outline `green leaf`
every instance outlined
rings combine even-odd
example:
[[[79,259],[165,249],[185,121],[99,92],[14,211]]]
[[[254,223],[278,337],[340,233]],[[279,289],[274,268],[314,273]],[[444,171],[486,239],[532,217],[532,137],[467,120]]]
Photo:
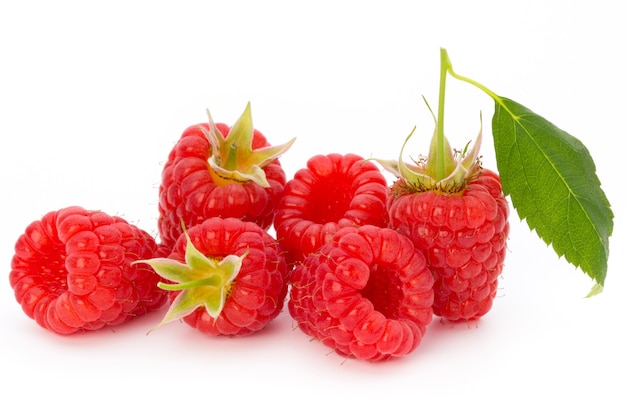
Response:
[[[499,96],[482,84],[454,71],[446,50],[441,48],[442,65],[451,76],[479,88],[495,101],[495,110],[492,123],[497,166],[505,194],[509,195],[518,214],[547,244],[552,246],[559,257],[564,256],[569,263],[580,268],[596,282],[587,297],[598,294],[602,291],[608,268],[609,240],[613,230],[613,213],[596,174],[596,167],[588,150],[581,141],[515,101]]]
[[[492,124],[497,165],[505,194],[509,195],[520,218],[525,219],[529,227],[561,256],[595,280],[596,284],[590,295],[600,292],[606,276],[609,253],[609,238],[613,229],[613,214],[609,202],[600,185],[594,162],[588,150],[581,141],[515,101],[490,93],[496,104]]]

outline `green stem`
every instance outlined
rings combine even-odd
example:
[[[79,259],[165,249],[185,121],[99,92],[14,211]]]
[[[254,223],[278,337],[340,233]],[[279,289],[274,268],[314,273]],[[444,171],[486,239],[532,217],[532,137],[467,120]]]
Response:
[[[506,111],[510,114],[513,119],[516,119],[517,117],[506,105],[502,98],[495,93],[484,85],[474,80],[464,76],[458,74],[454,71],[448,55],[446,50],[442,48],[441,52],[442,56],[442,67],[445,59],[446,72],[451,76],[456,79],[467,83],[476,87],[485,93],[489,96],[499,105]]]
[[[242,168],[238,166],[239,161],[238,148],[237,144],[233,143],[229,147],[227,151],[227,160],[222,162],[222,166],[225,170],[234,171],[239,170],[237,169]]]
[[[468,83],[478,88],[484,92],[497,102],[501,103],[502,101],[500,97],[492,91],[482,84],[476,81],[458,74],[454,71],[448,55],[446,50],[442,48],[441,52],[442,56],[442,68],[444,65],[444,58],[445,60],[445,72],[449,74],[453,77],[457,79]]]
[[[446,177],[445,166],[445,147],[444,124],[445,102],[445,94],[447,73],[450,66],[450,62],[447,52],[444,48],[441,48],[440,53],[441,60],[440,77],[439,97],[437,121],[437,168],[436,177],[437,181],[441,180]]]

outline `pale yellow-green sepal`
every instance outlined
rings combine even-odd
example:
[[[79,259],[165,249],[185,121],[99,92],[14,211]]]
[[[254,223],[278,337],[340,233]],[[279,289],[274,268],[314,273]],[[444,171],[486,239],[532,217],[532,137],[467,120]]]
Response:
[[[228,255],[220,259],[208,257],[196,249],[189,236],[185,233],[187,240],[184,263],[170,258],[158,258],[136,261],[136,263],[145,263],[152,267],[157,274],[168,281],[158,283],[159,288],[171,291],[180,291],[170,306],[165,316],[157,327],[169,322],[183,318],[199,308],[204,308],[212,318],[217,319],[225,305],[230,289],[240,270],[247,252],[240,256]]]
[[[250,103],[247,103],[245,110],[229,131],[225,138],[217,128],[208,109],[207,111],[210,129],[204,132],[211,146],[211,155],[208,161],[215,182],[219,185],[226,185],[232,183],[243,183],[252,181],[266,188],[270,187],[263,168],[273,161],[277,159],[289,149],[295,141],[295,138],[282,145],[264,147],[253,149],[252,144],[254,133]]]

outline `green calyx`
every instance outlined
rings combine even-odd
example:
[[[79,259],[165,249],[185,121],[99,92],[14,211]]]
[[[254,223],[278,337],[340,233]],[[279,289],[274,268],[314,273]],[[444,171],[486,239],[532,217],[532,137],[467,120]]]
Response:
[[[172,303],[164,318],[157,327],[169,322],[183,318],[199,308],[204,308],[213,319],[218,318],[225,304],[233,284],[238,275],[247,252],[241,256],[229,255],[220,259],[207,257],[196,249],[187,233],[185,233],[187,241],[184,263],[168,258],[158,258],[136,261],[136,263],[145,263],[152,267],[156,273],[172,283],[158,282],[158,288],[171,291],[180,291]]]
[[[208,161],[211,174],[214,181],[217,185],[223,186],[234,183],[244,183],[252,181],[266,188],[270,187],[263,168],[286,152],[294,142],[295,138],[282,145],[274,146],[267,146],[256,149],[251,148],[254,131],[252,120],[250,103],[247,103],[245,110],[232,127],[226,137],[217,129],[209,111],[207,110],[209,121],[210,129],[205,131],[205,135],[211,146],[211,155]]]
[[[448,194],[454,194],[462,192],[470,181],[476,176],[480,169],[480,160],[478,155],[482,140],[482,116],[481,120],[481,128],[477,138],[470,149],[469,142],[461,152],[453,149],[444,134],[445,96],[446,81],[448,73],[452,68],[446,51],[441,49],[441,64],[438,113],[436,117],[425,99],[425,101],[435,121],[435,129],[432,137],[428,156],[413,160],[413,164],[404,163],[403,154],[407,143],[415,130],[415,126],[403,143],[398,160],[377,160],[384,168],[402,180],[396,182],[392,188],[392,192],[397,195],[431,191]]]
[[[402,144],[398,161],[388,160],[377,160],[384,168],[402,180],[395,185],[392,190],[396,194],[403,194],[432,191],[448,194],[455,194],[463,191],[467,185],[479,172],[480,166],[479,152],[482,141],[482,117],[481,121],[481,128],[471,148],[469,143],[461,150],[454,150],[447,139],[443,134],[442,112],[440,108],[439,119],[432,113],[436,126],[432,137],[428,156],[413,160],[413,164],[407,164],[403,159],[403,155],[406,145],[413,134],[416,128],[414,127]],[[443,100],[443,95],[440,99],[440,104]]]

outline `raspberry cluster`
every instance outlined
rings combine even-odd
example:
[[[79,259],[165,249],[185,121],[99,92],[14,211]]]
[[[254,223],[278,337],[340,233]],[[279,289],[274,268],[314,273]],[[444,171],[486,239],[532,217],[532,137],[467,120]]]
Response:
[[[374,361],[405,355],[418,346],[434,314],[450,321],[467,321],[479,319],[490,310],[497,291],[497,282],[503,267],[508,229],[508,207],[497,174],[478,165],[463,187],[447,194],[440,189],[408,191],[406,179],[400,178],[388,187],[382,173],[371,162],[352,154],[315,155],[288,183],[279,204],[274,223],[279,241],[295,264],[289,276],[291,287],[288,305],[290,314],[304,333],[318,339],[341,355]]]
[[[120,218],[75,206],[51,212],[28,226],[16,242],[10,281],[16,297],[27,315],[43,327],[60,334],[88,331],[118,324],[168,304],[168,308],[160,325],[178,320],[207,335],[244,336],[261,330],[277,317],[285,305],[301,332],[317,339],[340,355],[374,362],[406,355],[417,349],[434,315],[453,321],[476,320],[490,311],[503,265],[508,231],[508,208],[497,174],[481,167],[474,154],[457,161],[448,161],[451,173],[448,179],[429,182],[430,167],[406,167],[400,162],[378,161],[397,175],[397,180],[389,185],[377,163],[353,153],[314,155],[289,181],[278,160],[295,140],[275,147],[253,126],[249,104],[232,127],[212,120],[188,127],[173,147],[163,168],[158,201],[159,243],[146,232]]]

